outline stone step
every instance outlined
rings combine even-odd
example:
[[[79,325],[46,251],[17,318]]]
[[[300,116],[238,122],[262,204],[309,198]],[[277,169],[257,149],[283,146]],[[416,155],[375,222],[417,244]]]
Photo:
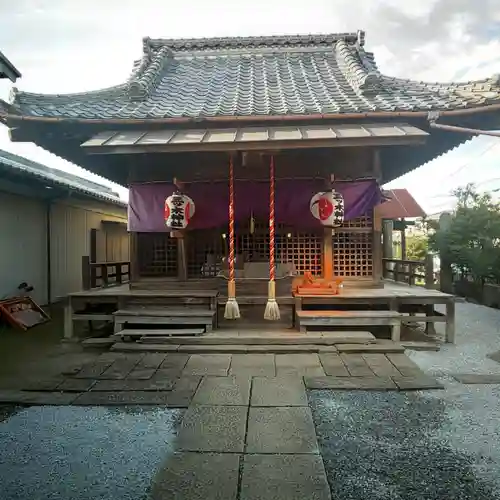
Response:
[[[117,342],[111,348],[112,351],[123,352],[176,352],[190,354],[225,353],[228,354],[235,353],[268,353],[272,354],[291,353],[316,353],[337,352],[336,346],[305,344],[259,344],[261,345],[249,344],[197,345],[183,344],[179,345],[173,344],[162,344],[128,343]],[[381,350],[373,351],[373,344],[369,344],[365,346],[359,345],[358,353],[367,352],[402,352],[405,350],[398,345],[392,346],[385,344]]]
[[[308,334],[292,333],[291,334],[270,332],[267,334],[238,333],[232,334],[216,333],[199,336],[168,336],[169,330],[164,329],[158,330],[135,329],[133,330],[123,330],[123,335],[131,335],[127,332],[133,332],[131,336],[137,336],[141,333],[144,338],[149,337],[146,342],[156,341],[159,343],[165,343],[185,345],[241,345],[245,344],[256,345],[275,345],[284,344],[288,345],[292,344],[299,345],[309,344],[313,345],[358,344],[365,344],[375,342],[375,337],[369,332],[316,332]],[[122,336],[122,331],[115,335]]]

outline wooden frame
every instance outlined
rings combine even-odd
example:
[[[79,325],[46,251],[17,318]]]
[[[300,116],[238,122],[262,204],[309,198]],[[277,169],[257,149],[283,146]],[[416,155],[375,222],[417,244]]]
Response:
[[[21,329],[25,331],[34,326],[50,321],[49,315],[29,296],[25,296],[21,297],[14,297],[0,301],[0,317],[2,317],[13,327]],[[28,309],[39,313],[41,317],[41,321],[31,325],[27,325],[18,318],[16,318],[15,313],[20,309],[24,310]]]

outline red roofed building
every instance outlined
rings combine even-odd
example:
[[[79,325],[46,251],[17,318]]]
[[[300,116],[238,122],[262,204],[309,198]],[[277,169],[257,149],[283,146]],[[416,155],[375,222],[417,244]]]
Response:
[[[406,189],[392,189],[387,192],[389,199],[378,208],[382,219],[388,219],[421,218],[426,216],[426,213],[420,205]]]

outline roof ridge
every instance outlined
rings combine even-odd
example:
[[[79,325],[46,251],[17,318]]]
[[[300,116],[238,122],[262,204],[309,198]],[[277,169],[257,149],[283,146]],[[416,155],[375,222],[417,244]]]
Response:
[[[317,34],[275,35],[265,36],[247,36],[225,37],[185,38],[157,38],[153,39],[148,37],[143,40],[151,49],[158,49],[164,46],[169,46],[173,51],[191,50],[196,49],[200,50],[228,48],[254,47],[271,46],[310,45],[314,45],[327,44],[332,45],[339,40],[343,40],[347,42],[364,44],[365,32],[360,29],[356,32]]]

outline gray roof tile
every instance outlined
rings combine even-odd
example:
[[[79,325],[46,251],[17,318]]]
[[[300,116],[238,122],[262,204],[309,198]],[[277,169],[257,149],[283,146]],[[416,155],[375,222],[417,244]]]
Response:
[[[171,40],[145,38],[143,42],[143,58],[136,62],[130,79],[122,85],[99,91],[60,95],[47,95],[15,92],[12,104],[19,113],[38,116],[99,119],[124,118],[197,118],[221,116],[248,116],[359,113],[374,111],[420,111],[457,109],[500,102],[500,83],[497,77],[474,82],[456,83],[428,83],[388,77],[380,73],[375,63],[374,55],[364,49],[364,32],[347,34],[234,38],[188,39]]]
[[[85,195],[97,199],[103,200],[117,205],[126,206],[126,202],[122,201],[117,193],[113,192],[111,188],[94,182],[61,170],[57,170],[28,159],[0,149],[0,168],[40,180],[49,184],[54,184]]]

